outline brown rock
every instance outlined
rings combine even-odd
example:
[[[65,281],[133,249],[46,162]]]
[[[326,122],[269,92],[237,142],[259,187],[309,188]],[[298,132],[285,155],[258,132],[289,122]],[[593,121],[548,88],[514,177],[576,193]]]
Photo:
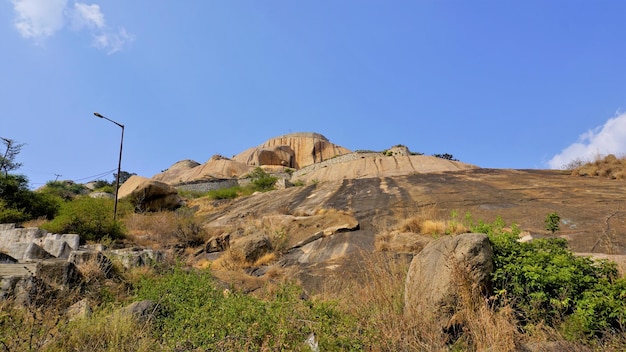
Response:
[[[430,173],[461,170],[477,168],[476,166],[462,162],[447,160],[431,156],[417,155],[400,155],[402,154],[388,156],[378,153],[374,154],[364,154],[360,156],[355,155],[353,159],[340,162],[335,162],[331,160],[325,163],[317,164],[308,168],[300,170],[293,175],[293,179],[306,182],[313,181],[333,181],[347,179],[369,178],[376,177],[389,177],[414,174],[419,173]]]
[[[441,322],[445,328],[459,306],[459,293],[461,285],[476,285],[471,289],[477,289],[487,293],[490,285],[490,276],[493,270],[492,251],[487,235],[483,234],[462,234],[457,236],[444,236],[429,244],[412,259],[407,276],[405,287],[405,305],[407,314],[412,315],[418,312],[426,312],[430,314],[441,315],[436,320]]]
[[[128,198],[136,208],[146,211],[174,210],[182,205],[182,201],[175,188],[165,183],[145,178],[140,176],[134,175],[129,178],[119,189],[118,198],[123,199]]]
[[[187,161],[180,161],[172,166],[168,170],[154,176],[153,180],[164,182],[171,185],[175,185],[187,183],[202,182],[207,182],[239,177],[244,175],[251,171],[252,167],[236,161],[227,158],[220,155],[214,155],[205,163],[201,165],[195,162]]]
[[[235,156],[233,160],[249,165],[255,166],[270,165],[280,165],[298,169],[312,164],[321,162],[343,154],[350,153],[350,150],[334,144],[321,134],[313,133],[294,133],[272,138],[261,145],[247,150]]]

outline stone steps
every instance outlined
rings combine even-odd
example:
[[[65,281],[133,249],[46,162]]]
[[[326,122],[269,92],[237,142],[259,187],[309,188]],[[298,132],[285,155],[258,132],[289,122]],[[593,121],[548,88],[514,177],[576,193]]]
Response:
[[[27,277],[32,275],[36,275],[37,271],[37,263],[18,263],[14,264],[0,264],[0,278],[15,276],[20,277]]]

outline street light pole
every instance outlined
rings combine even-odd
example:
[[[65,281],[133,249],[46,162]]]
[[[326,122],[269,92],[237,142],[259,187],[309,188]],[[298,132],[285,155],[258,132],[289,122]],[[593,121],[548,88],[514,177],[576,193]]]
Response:
[[[115,199],[114,208],[114,215],[113,220],[115,221],[116,219],[118,200],[119,181],[121,170],[122,150],[123,146],[124,130],[124,125],[123,125],[104,116],[97,112],[94,112],[94,116],[105,119],[117,125],[122,128],[120,147],[118,166],[118,171],[116,177]]]

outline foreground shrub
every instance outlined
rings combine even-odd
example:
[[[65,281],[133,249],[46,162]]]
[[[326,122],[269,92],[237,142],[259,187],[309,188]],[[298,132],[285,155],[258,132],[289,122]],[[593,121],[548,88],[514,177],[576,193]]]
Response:
[[[150,336],[149,323],[140,323],[130,315],[119,310],[111,312],[105,309],[90,317],[75,320],[65,324],[59,324],[60,331],[57,337],[42,349],[48,351],[153,351],[163,350]]]
[[[498,219],[492,225],[480,222],[471,230],[489,234],[494,253],[494,271],[492,280],[496,297],[502,301],[511,302],[516,310],[522,323],[526,325],[545,323],[557,327],[565,321],[563,328],[567,328],[569,336],[601,337],[609,332],[624,332],[626,317],[626,281],[617,278],[616,264],[605,261],[594,261],[589,258],[574,255],[567,247],[566,240],[558,238],[537,239],[529,242],[519,242],[519,230],[515,225],[507,231],[502,220]]]
[[[114,200],[101,198],[79,197],[71,201],[63,203],[59,212],[59,215],[50,222],[40,226],[50,232],[57,233],[73,233],[81,235],[81,240],[86,241],[99,241],[105,238],[115,239],[122,238],[124,234],[124,230],[121,222],[113,220]],[[123,213],[128,211],[128,204],[124,203],[118,203],[118,214]]]
[[[137,299],[150,299],[160,303],[161,310],[153,322],[153,336],[170,349],[184,341],[186,350],[305,350],[304,342],[311,333],[315,333],[321,350],[362,350],[357,325],[353,319],[339,311],[333,303],[319,303],[301,300],[299,296],[301,291],[296,287],[291,285],[282,286],[266,301],[243,294],[226,292],[218,286],[208,271],[186,271],[177,268],[172,273],[159,277],[144,278],[138,285]]]

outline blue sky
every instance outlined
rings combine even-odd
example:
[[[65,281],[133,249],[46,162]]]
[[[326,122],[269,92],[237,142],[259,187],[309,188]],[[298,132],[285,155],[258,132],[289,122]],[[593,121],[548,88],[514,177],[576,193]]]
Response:
[[[144,1],[0,0],[0,136],[26,144],[17,159],[25,165],[17,171],[27,175],[35,188],[56,177],[84,182],[96,178],[112,179],[111,170],[116,170],[121,128],[92,115],[96,111],[126,126],[122,169],[148,178],[181,160],[190,159],[203,163],[215,154],[231,156],[275,136],[299,131],[320,132],[333,142],[350,149],[382,150],[399,143],[424,154],[449,153],[462,161],[489,168],[557,168],[575,158],[589,159],[605,153],[626,153],[626,1],[525,0],[521,1],[384,1],[380,0],[294,1],[232,1],[228,0]]]

